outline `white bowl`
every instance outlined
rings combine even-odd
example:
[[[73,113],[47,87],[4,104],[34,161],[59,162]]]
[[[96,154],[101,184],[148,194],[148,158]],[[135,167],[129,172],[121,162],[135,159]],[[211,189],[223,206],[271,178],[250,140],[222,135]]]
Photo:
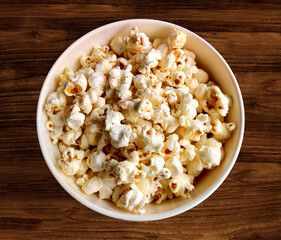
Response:
[[[78,201],[93,210],[102,214],[115,218],[134,221],[146,221],[164,219],[184,212],[194,207],[199,204],[211,195],[223,182],[230,172],[237,158],[242,142],[244,130],[244,108],[241,93],[235,77],[227,63],[219,53],[208,43],[200,37],[189,30],[173,24],[157,20],[139,19],[132,19],[111,23],[96,29],[88,33],[69,46],[57,60],[49,72],[42,87],[38,103],[37,114],[37,131],[41,149],[46,162],[50,170],[56,179],[67,192]],[[185,199],[179,198],[166,201],[160,204],[151,204],[145,207],[146,211],[145,215],[139,215],[130,213],[118,208],[112,202],[105,200],[100,200],[96,195],[88,196],[83,193],[75,183],[72,177],[65,176],[56,163],[60,156],[57,146],[51,144],[48,132],[45,127],[45,123],[47,119],[43,106],[48,95],[55,90],[55,76],[62,73],[65,67],[70,67],[73,69],[77,69],[79,65],[78,59],[83,55],[89,54],[95,45],[108,44],[111,39],[117,35],[126,35],[133,26],[138,26],[139,30],[144,32],[152,39],[156,37],[166,38],[172,29],[176,28],[181,30],[187,34],[187,39],[186,48],[195,52],[197,61],[202,68],[207,71],[212,78],[221,87],[223,92],[229,94],[233,100],[233,104],[228,115],[228,121],[234,121],[237,127],[232,136],[225,145],[225,158],[221,165],[213,170],[206,173],[196,184],[195,190],[191,192],[191,199]]]

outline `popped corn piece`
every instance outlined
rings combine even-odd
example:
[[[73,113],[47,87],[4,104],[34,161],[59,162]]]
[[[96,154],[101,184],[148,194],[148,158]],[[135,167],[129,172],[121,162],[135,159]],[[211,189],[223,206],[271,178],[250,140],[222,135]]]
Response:
[[[176,59],[172,51],[171,53],[168,53],[170,54],[164,56],[161,61],[159,65],[160,65],[160,67],[164,70],[174,70],[176,67],[175,59],[176,61]]]
[[[153,152],[160,153],[164,145],[163,140],[164,142],[164,135],[160,133],[157,133],[154,128],[149,128],[148,126],[144,126],[142,130],[142,141],[144,142],[144,146],[143,151],[152,153]]]
[[[154,112],[152,103],[147,99],[145,98],[141,99],[137,98],[132,101],[129,101],[128,104],[128,109],[132,115],[138,116],[145,119],[150,120],[153,113]]]
[[[105,123],[106,125],[105,130],[109,131],[112,127],[112,126],[120,124],[121,121],[124,120],[124,115],[123,117],[122,113],[110,110],[108,110],[106,114],[106,118]]]
[[[159,38],[155,38],[157,39],[154,39],[153,44],[153,48],[156,49],[163,43],[163,39]]]
[[[174,49],[183,48],[184,44],[185,46],[186,40],[186,34],[183,32],[176,29],[174,29],[174,31],[169,35],[168,40],[168,44],[170,49]]]
[[[136,151],[136,147],[134,143],[129,143],[129,145],[125,147],[121,148],[121,154],[128,159],[131,157],[131,153],[135,151]]]
[[[161,124],[163,128],[166,132],[167,133],[171,133],[175,132],[178,127],[180,126],[179,121],[178,119],[171,115],[169,115]]]
[[[103,165],[107,158],[103,151],[96,150],[98,151],[94,151],[88,156],[87,160],[87,164],[92,171],[95,172],[99,172],[103,170],[104,169]]]
[[[59,137],[62,133],[63,135],[63,128],[65,123],[65,119],[66,115],[64,111],[60,111],[54,114],[50,113],[48,115],[50,119],[50,121],[47,121],[46,126],[49,131],[53,131],[55,136]]]
[[[101,189],[103,188],[103,182],[101,178],[99,177],[94,176],[94,177],[85,182],[82,187],[83,191],[88,195],[92,194],[93,193],[97,192]]]
[[[150,73],[151,69],[152,68],[156,67],[158,65],[158,61],[161,61],[162,57],[161,52],[159,50],[151,49],[145,56],[143,55],[142,54],[140,58],[143,64],[138,69],[139,72],[144,74],[146,73]]]
[[[87,174],[85,174],[81,177],[80,177],[76,180],[76,184],[82,187],[85,183],[87,180],[88,182],[88,178],[89,179]]]
[[[160,174],[160,172],[163,168],[165,163],[164,158],[157,154],[153,154],[150,159],[149,164],[148,166],[144,165],[142,165],[142,168],[145,173],[146,171],[147,176],[154,178],[155,177]]]
[[[145,178],[146,177],[146,173],[138,169],[132,162],[126,160],[118,163],[115,167],[113,173],[114,175],[117,179],[117,183],[118,185],[123,184],[125,184],[137,182],[141,179]]]
[[[79,105],[82,110],[83,110],[85,114],[89,114],[92,110],[92,103],[90,95],[86,93],[85,92],[82,96],[81,101]]]
[[[76,131],[75,131],[71,129],[65,133],[64,133],[62,141],[66,144],[64,145],[79,145],[79,138],[81,137],[82,133],[82,129],[80,128]]]
[[[58,164],[61,168],[65,175],[74,175],[79,171],[81,162],[84,156],[84,152],[82,151],[75,150],[74,148],[67,148],[63,151],[62,156],[63,158],[59,160],[58,159]]]
[[[181,156],[180,160],[183,165],[187,164],[188,162],[193,160],[196,155],[196,147],[190,143],[191,142],[187,139],[181,139],[179,142],[181,149]]]
[[[111,196],[113,192],[113,190],[116,186],[116,181],[115,177],[114,177],[107,172],[105,171],[101,171],[99,174],[99,176],[101,179],[103,183],[103,185],[101,189],[99,191],[99,198],[102,199],[110,199]]]
[[[135,183],[135,185],[143,194],[145,199],[147,199],[146,202],[146,203],[150,203],[154,199],[153,197],[155,193],[158,189],[162,187],[162,184],[158,181],[153,181],[152,178],[148,177],[145,178],[140,180],[139,182]]]
[[[209,86],[205,92],[204,97],[202,100],[201,104],[204,110],[211,115],[214,116],[221,115],[219,116],[225,117],[227,114],[229,109],[230,101],[229,97],[223,94],[218,86]]]
[[[167,82],[170,86],[179,88],[179,87],[183,86],[186,77],[184,72],[182,71],[174,71],[176,72],[172,72],[167,78]]]
[[[130,72],[132,68],[133,67],[129,64],[124,70],[121,70],[119,66],[116,67],[110,70],[109,73],[110,77],[109,78],[109,83],[111,88],[116,90],[116,93],[121,100],[128,100],[131,96],[132,94],[130,90],[129,89],[131,85],[133,77],[133,74]]]
[[[152,45],[147,36],[143,33],[139,32],[139,29],[136,27],[130,31],[129,37],[127,37],[126,42],[126,51],[129,58],[132,58],[136,56],[137,54],[144,53],[148,52],[152,47]]]
[[[58,164],[61,168],[64,174],[67,175],[75,175],[78,171],[80,167],[80,161],[74,159],[70,160],[59,159]]]
[[[186,167],[188,174],[193,176],[196,177],[203,171],[204,167],[203,163],[198,159],[195,157],[193,160],[187,163]]]
[[[180,145],[178,141],[179,141],[179,137],[176,133],[172,134],[168,136],[166,141],[165,144],[166,148],[170,150],[174,155],[177,155],[180,151]]]
[[[70,96],[74,96],[77,94],[84,93],[87,87],[87,80],[84,74],[78,74],[72,78],[68,81],[66,83],[64,87],[64,91],[65,95]]]
[[[169,186],[171,191],[178,197],[183,197],[187,198],[189,196],[189,192],[193,190],[194,188],[194,186],[192,185],[194,177],[191,175],[187,175],[189,174],[182,173],[182,174],[169,180]]]
[[[65,108],[67,103],[65,94],[61,92],[52,92],[48,97],[44,106],[47,112],[51,113],[55,113],[59,111],[63,111]]]
[[[170,71],[162,69],[158,69],[156,66],[153,71],[158,80],[162,82],[165,82],[167,78],[170,74]]]
[[[109,142],[110,144],[110,137],[108,132],[104,131],[102,134],[102,135],[99,140],[97,146],[97,150],[101,150],[105,147],[108,146]]]
[[[82,74],[88,79],[94,72],[94,70],[90,67],[82,69],[81,69],[77,71],[78,73]],[[74,76],[74,73],[73,74]]]
[[[80,113],[80,109],[77,105],[73,105],[71,108],[71,112],[70,113],[67,117],[66,119],[66,123],[69,127],[75,131],[76,131],[84,124],[85,116],[84,114]]]
[[[160,203],[168,198],[168,199],[172,199],[173,197],[173,192],[171,192],[169,185],[169,180],[163,180],[161,181],[160,181],[162,185],[162,188],[158,188],[158,190],[156,191],[154,195],[154,199],[155,199],[157,204],[161,204]]]
[[[207,83],[209,79],[209,77],[207,73],[202,69],[197,69],[199,70],[195,73],[194,74],[193,76],[197,79],[199,83]]]
[[[187,80],[186,78],[186,83],[189,84],[190,84],[190,79],[192,79],[193,75],[197,80],[197,75],[196,75],[198,72],[199,71],[197,67],[192,65],[187,64],[183,67],[182,71],[185,73]],[[199,78],[199,75],[198,76]],[[199,82],[199,79],[198,80]]]
[[[111,47],[113,51],[119,55],[122,55],[125,50],[126,46],[122,38],[120,37],[116,37],[114,38],[113,38],[110,44]]]
[[[82,176],[86,174],[86,173],[89,168],[87,164],[85,159],[84,158],[81,162],[80,167],[77,173],[78,176]],[[84,152],[84,156],[85,158],[85,154]]]
[[[171,173],[171,177],[173,178],[183,173],[183,167],[180,161],[178,156],[173,156],[171,157],[167,160],[165,164],[166,168],[168,168],[169,169]]]
[[[84,133],[81,138],[81,144],[84,146],[88,146],[90,145],[95,146],[97,145],[102,134],[101,135],[102,130],[102,126],[101,125],[97,123],[93,123],[93,124],[86,126]],[[85,148],[83,147],[82,147],[83,149]]]
[[[96,92],[98,97],[103,93],[105,85],[107,80],[105,75],[101,72],[95,72],[90,75],[88,80],[89,84],[90,87]]]
[[[113,125],[111,129],[110,130],[111,143],[114,147],[119,148],[128,146],[130,141],[130,138],[132,138],[132,130],[130,125],[118,124],[117,125]]]
[[[204,134],[204,123],[201,121],[197,119],[193,120],[187,120],[189,119],[185,116],[180,116],[179,121],[180,119],[180,125],[186,128],[185,137],[187,139],[194,141],[199,141],[201,136]]]
[[[222,143],[221,143],[212,138],[207,139],[205,135],[203,135],[200,140],[196,145],[196,146],[198,149],[196,154],[196,158],[202,162],[205,168],[209,169],[213,169],[214,167],[219,165],[221,160],[223,156],[221,146],[222,148]]]
[[[228,123],[222,122],[218,119],[215,119],[213,123],[214,123],[214,126],[211,131],[213,134],[215,138],[222,140],[227,139],[231,137],[231,133],[235,128],[235,124],[231,122],[232,123]]]
[[[136,184],[131,184],[129,185],[117,186],[114,190],[112,198],[118,207],[127,209],[128,210],[137,213],[142,214],[146,211],[143,208],[146,203],[148,203],[149,199],[145,198],[143,193],[134,185]]]

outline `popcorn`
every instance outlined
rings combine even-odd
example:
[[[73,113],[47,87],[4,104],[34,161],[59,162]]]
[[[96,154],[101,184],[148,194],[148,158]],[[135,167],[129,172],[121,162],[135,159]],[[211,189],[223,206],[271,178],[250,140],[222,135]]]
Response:
[[[189,92],[187,95],[186,93],[181,102],[181,103],[176,105],[177,111],[172,113],[175,117],[183,116],[187,119],[190,120],[194,119],[197,114],[197,110],[196,110],[198,106],[198,102],[194,99],[192,99],[188,96],[190,96]]]
[[[143,150],[146,152],[153,152],[160,153],[164,145],[163,140],[164,142],[164,136],[161,134],[156,132],[154,128],[150,128],[147,126],[145,126],[142,130],[142,141],[144,142],[144,146]]]
[[[67,125],[72,129],[75,131],[76,131],[84,124],[85,116],[84,114],[80,113],[80,109],[77,105],[73,105],[71,111],[66,120]]]
[[[94,151],[88,156],[87,160],[87,164],[92,171],[95,172],[99,172],[103,170],[103,165],[107,158],[105,154],[101,151],[97,150],[98,151]]]
[[[60,111],[54,114],[50,113],[48,114],[51,120],[46,123],[46,127],[49,131],[53,131],[55,135],[55,136],[59,137],[63,132],[63,128],[65,123],[65,113],[64,111]]]
[[[204,137],[201,137],[200,141],[198,142],[197,147],[198,148],[196,156],[203,164],[205,168],[210,169],[214,168],[214,167],[219,165],[222,158],[223,157],[221,147],[222,147],[222,143],[216,141],[215,139],[211,138],[207,139],[204,135]]]
[[[152,47],[152,45],[148,38],[144,33],[140,33],[137,27],[134,27],[130,32],[129,36],[126,40],[126,45],[127,43],[126,49],[128,57],[131,58],[135,56],[136,54],[145,53],[149,51]]]
[[[84,74],[77,74],[77,75],[70,79],[70,81],[67,81],[65,85],[64,90],[65,95],[69,96],[73,96],[80,93],[85,92],[87,85],[87,80]]]
[[[94,91],[98,94],[95,94],[99,97],[103,93],[106,82],[106,76],[101,72],[94,72],[94,73],[90,75],[88,81],[89,81],[89,85],[92,89]]]
[[[207,83],[209,79],[209,77],[207,73],[202,69],[198,69],[198,71],[194,73],[194,77],[196,78],[199,83]]]
[[[162,186],[163,187],[159,188],[158,189],[154,194],[154,199],[155,199],[157,204],[161,204],[160,203],[168,198],[171,199],[173,198],[173,192],[171,192],[169,185],[169,180],[162,180],[161,182]]]
[[[177,155],[179,153],[180,149],[179,138],[177,134],[172,134],[168,136],[165,144],[166,148],[170,150],[174,155]]]
[[[101,178],[96,176],[87,181],[85,182],[87,183],[83,184],[82,188],[84,192],[88,195],[92,194],[93,193],[97,192],[103,188],[103,182]]]
[[[163,103],[158,107],[160,108],[156,109],[152,119],[155,123],[160,123],[163,129],[168,133],[172,133],[178,128],[179,124],[179,123],[178,119],[177,119],[170,114],[170,109],[167,103]]]
[[[167,78],[167,83],[171,86],[176,87],[180,87],[184,84],[185,80],[186,77],[184,72],[182,71],[174,71],[176,72],[172,72]]]
[[[69,146],[70,145],[79,145],[79,142],[77,142],[80,137],[81,137],[82,133],[82,129],[80,128],[76,131],[72,130],[72,129],[68,131],[63,135],[63,139],[62,139],[65,144]]]
[[[215,116],[219,115],[223,117],[225,117],[228,112],[230,103],[230,99],[225,95],[221,92],[220,88],[216,86],[210,86],[209,88],[208,86],[204,94],[201,95],[202,96],[203,95],[203,99],[201,100],[201,104],[204,110],[211,115]]]
[[[189,143],[191,142],[187,139],[181,139],[179,142],[180,147],[182,148],[181,151],[181,156],[180,160],[183,165],[187,164],[188,162],[193,160],[196,155],[196,147],[193,145]]]
[[[118,124],[117,125],[113,125],[113,126],[110,130],[111,143],[114,147],[119,148],[128,146],[130,139],[132,136],[132,130],[130,125]]]
[[[153,196],[154,196],[156,191],[163,186],[162,185],[159,181],[153,181],[152,178],[146,177],[148,178],[141,179],[139,182],[135,183],[135,186],[143,193],[144,197],[145,198],[147,203],[149,203],[153,200]]]
[[[214,126],[212,130],[211,131],[214,135],[214,137],[218,139],[222,139],[222,140],[230,138],[231,134],[231,133],[234,129],[235,128],[235,124],[233,123],[222,123],[219,119],[215,119],[214,122]]]
[[[144,74],[145,73],[149,73],[151,68],[153,68],[157,66],[158,64],[158,60],[159,62],[162,58],[161,52],[158,50],[153,49],[149,51],[145,56],[141,55],[142,56],[141,58],[143,65],[138,68],[139,72]]]
[[[54,113],[59,111],[63,111],[65,109],[67,101],[66,100],[66,95],[65,97],[64,93],[58,92],[52,92],[48,97],[45,106],[45,108],[47,112]]]
[[[183,173],[183,168],[181,162],[179,160],[178,156],[173,156],[169,158],[165,165],[170,171],[171,173],[171,177],[173,178]]]
[[[131,100],[128,104],[128,109],[133,115],[137,115],[142,118],[149,120],[151,119],[151,116],[153,113],[154,112],[152,103],[147,99],[141,99],[137,98],[132,101]]]
[[[82,151],[76,150],[73,148],[67,148],[63,151],[62,156],[63,158],[58,161],[58,164],[61,168],[65,175],[75,175],[79,170],[81,162],[84,156],[84,152]]]
[[[71,176],[76,174],[78,171],[80,167],[80,161],[74,159],[72,160],[68,160],[60,159],[58,162],[58,164],[61,168],[64,174],[67,175]]]
[[[119,98],[123,100],[127,100],[131,97],[131,93],[129,90],[131,83],[132,83],[133,75],[130,71],[131,71],[132,67],[133,66],[129,65],[123,70],[121,70],[120,67],[116,67],[110,70],[109,73],[110,77],[109,78],[109,82],[110,86],[112,89],[116,89],[117,92],[116,93],[119,97]]]
[[[85,129],[84,133],[81,138],[81,144],[86,147],[82,147],[82,149],[85,149],[89,147],[90,145],[95,146],[97,145],[101,136],[102,127],[100,124],[96,123],[89,125],[88,125]]]
[[[113,200],[116,204],[118,207],[127,209],[127,210],[142,214],[144,213],[144,209],[143,208],[146,203],[148,203],[148,199],[144,198],[144,194],[134,185],[136,184],[130,184],[127,188],[127,189],[123,187],[116,187],[113,194]]]
[[[119,55],[122,55],[125,50],[126,45],[125,44],[122,38],[120,37],[116,37],[111,41],[110,45],[113,51]]]
[[[126,161],[121,161],[123,162],[119,162],[114,169],[113,173],[117,179],[117,185],[130,183],[137,182],[141,179],[146,177],[146,176],[145,172],[142,171],[137,168],[132,162]]]
[[[87,164],[85,159],[84,158],[81,162],[79,169],[77,173],[77,175],[82,176],[84,176],[89,168]],[[84,152],[84,157],[86,157],[85,154]],[[87,174],[86,176],[88,176]]]
[[[110,199],[111,196],[113,192],[113,190],[116,186],[115,180],[116,181],[115,177],[111,176],[108,172],[104,171],[103,171],[99,173],[99,177],[101,178],[103,184],[101,189],[99,189],[99,198],[102,199]]]
[[[118,207],[140,214],[145,212],[144,206],[154,201],[158,204],[167,199],[178,197],[189,197],[189,193],[194,189],[193,183],[196,177],[205,169],[212,169],[220,164],[224,157],[223,145],[235,129],[235,123],[224,121],[231,105],[231,98],[224,94],[216,84],[210,80],[207,72],[197,67],[194,52],[183,48],[186,42],[186,33],[176,29],[165,39],[156,38],[153,42],[135,26],[126,37],[117,36],[110,41],[110,46],[95,46],[90,55],[80,57],[81,68],[74,72],[68,68],[56,78],[58,85],[56,90],[49,95],[44,106],[48,118],[45,125],[53,144],[57,144],[61,157],[57,163],[65,175],[71,176],[77,185],[88,195],[95,194],[101,199],[109,199]]]
[[[169,181],[169,186],[171,191],[178,197],[183,197],[187,198],[189,195],[189,191],[192,191],[194,188],[194,186],[192,185],[194,177],[190,175],[183,173],[182,174],[177,176],[170,180]]]
[[[162,58],[162,59],[160,63],[160,67],[164,70],[172,70],[176,68],[176,64],[175,61],[176,59],[173,53],[172,52],[170,53]]]
[[[175,29],[169,36],[168,39],[168,44],[170,49],[176,49],[181,48],[185,45],[186,39],[186,34],[181,31]]]
[[[187,163],[186,167],[188,174],[193,176],[196,177],[201,173],[204,168],[204,165],[203,164],[199,159],[195,158],[193,160]]]
[[[110,110],[108,110],[106,114],[106,118],[105,123],[106,125],[105,130],[109,131],[112,127],[112,126],[117,125],[119,125],[122,120],[124,120],[124,116],[119,112],[114,111]]]
[[[150,159],[150,163],[149,166],[148,166],[143,165],[142,168],[144,169],[142,170],[146,172],[147,176],[152,177],[152,178],[160,174],[160,172],[163,168],[165,163],[164,158],[163,158],[159,155],[155,154],[154,153]]]

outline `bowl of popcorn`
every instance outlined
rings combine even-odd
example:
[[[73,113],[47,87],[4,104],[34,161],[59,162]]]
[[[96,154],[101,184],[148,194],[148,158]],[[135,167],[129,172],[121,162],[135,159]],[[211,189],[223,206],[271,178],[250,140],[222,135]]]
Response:
[[[176,215],[188,210],[199,204],[212,194],[223,182],[231,170],[236,160],[242,143],[244,128],[244,110],[242,98],[238,84],[229,66],[219,53],[207,42],[189,30],[173,24],[161,21],[144,19],[135,19],[116,22],[103,26],[88,33],[72,44],[57,60],[46,77],[39,97],[37,113],[37,130],[41,149],[46,162],[53,175],[63,188],[78,201],[96,212],[115,218],[136,221],[146,221],[162,219]]]

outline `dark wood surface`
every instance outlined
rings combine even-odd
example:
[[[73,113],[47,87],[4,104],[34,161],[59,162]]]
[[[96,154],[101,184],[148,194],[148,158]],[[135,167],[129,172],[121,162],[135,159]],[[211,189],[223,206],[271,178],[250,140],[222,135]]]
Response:
[[[280,165],[281,137],[281,1],[271,1],[181,1],[140,1],[86,1],[81,0],[45,1],[0,0],[0,126],[1,130],[0,139],[0,239],[167,239],[280,239],[281,233],[281,169]],[[178,216],[164,220],[151,222],[128,222],[109,218],[92,211],[77,202],[60,187],[45,164],[38,144],[35,121],[38,96],[46,75],[56,59],[75,40],[91,30],[110,22],[131,18],[150,18],[168,21],[187,28],[203,37],[219,51],[233,69],[239,83],[244,99],[246,114],[246,127],[243,145],[238,160],[227,179],[212,196],[195,208]]]

